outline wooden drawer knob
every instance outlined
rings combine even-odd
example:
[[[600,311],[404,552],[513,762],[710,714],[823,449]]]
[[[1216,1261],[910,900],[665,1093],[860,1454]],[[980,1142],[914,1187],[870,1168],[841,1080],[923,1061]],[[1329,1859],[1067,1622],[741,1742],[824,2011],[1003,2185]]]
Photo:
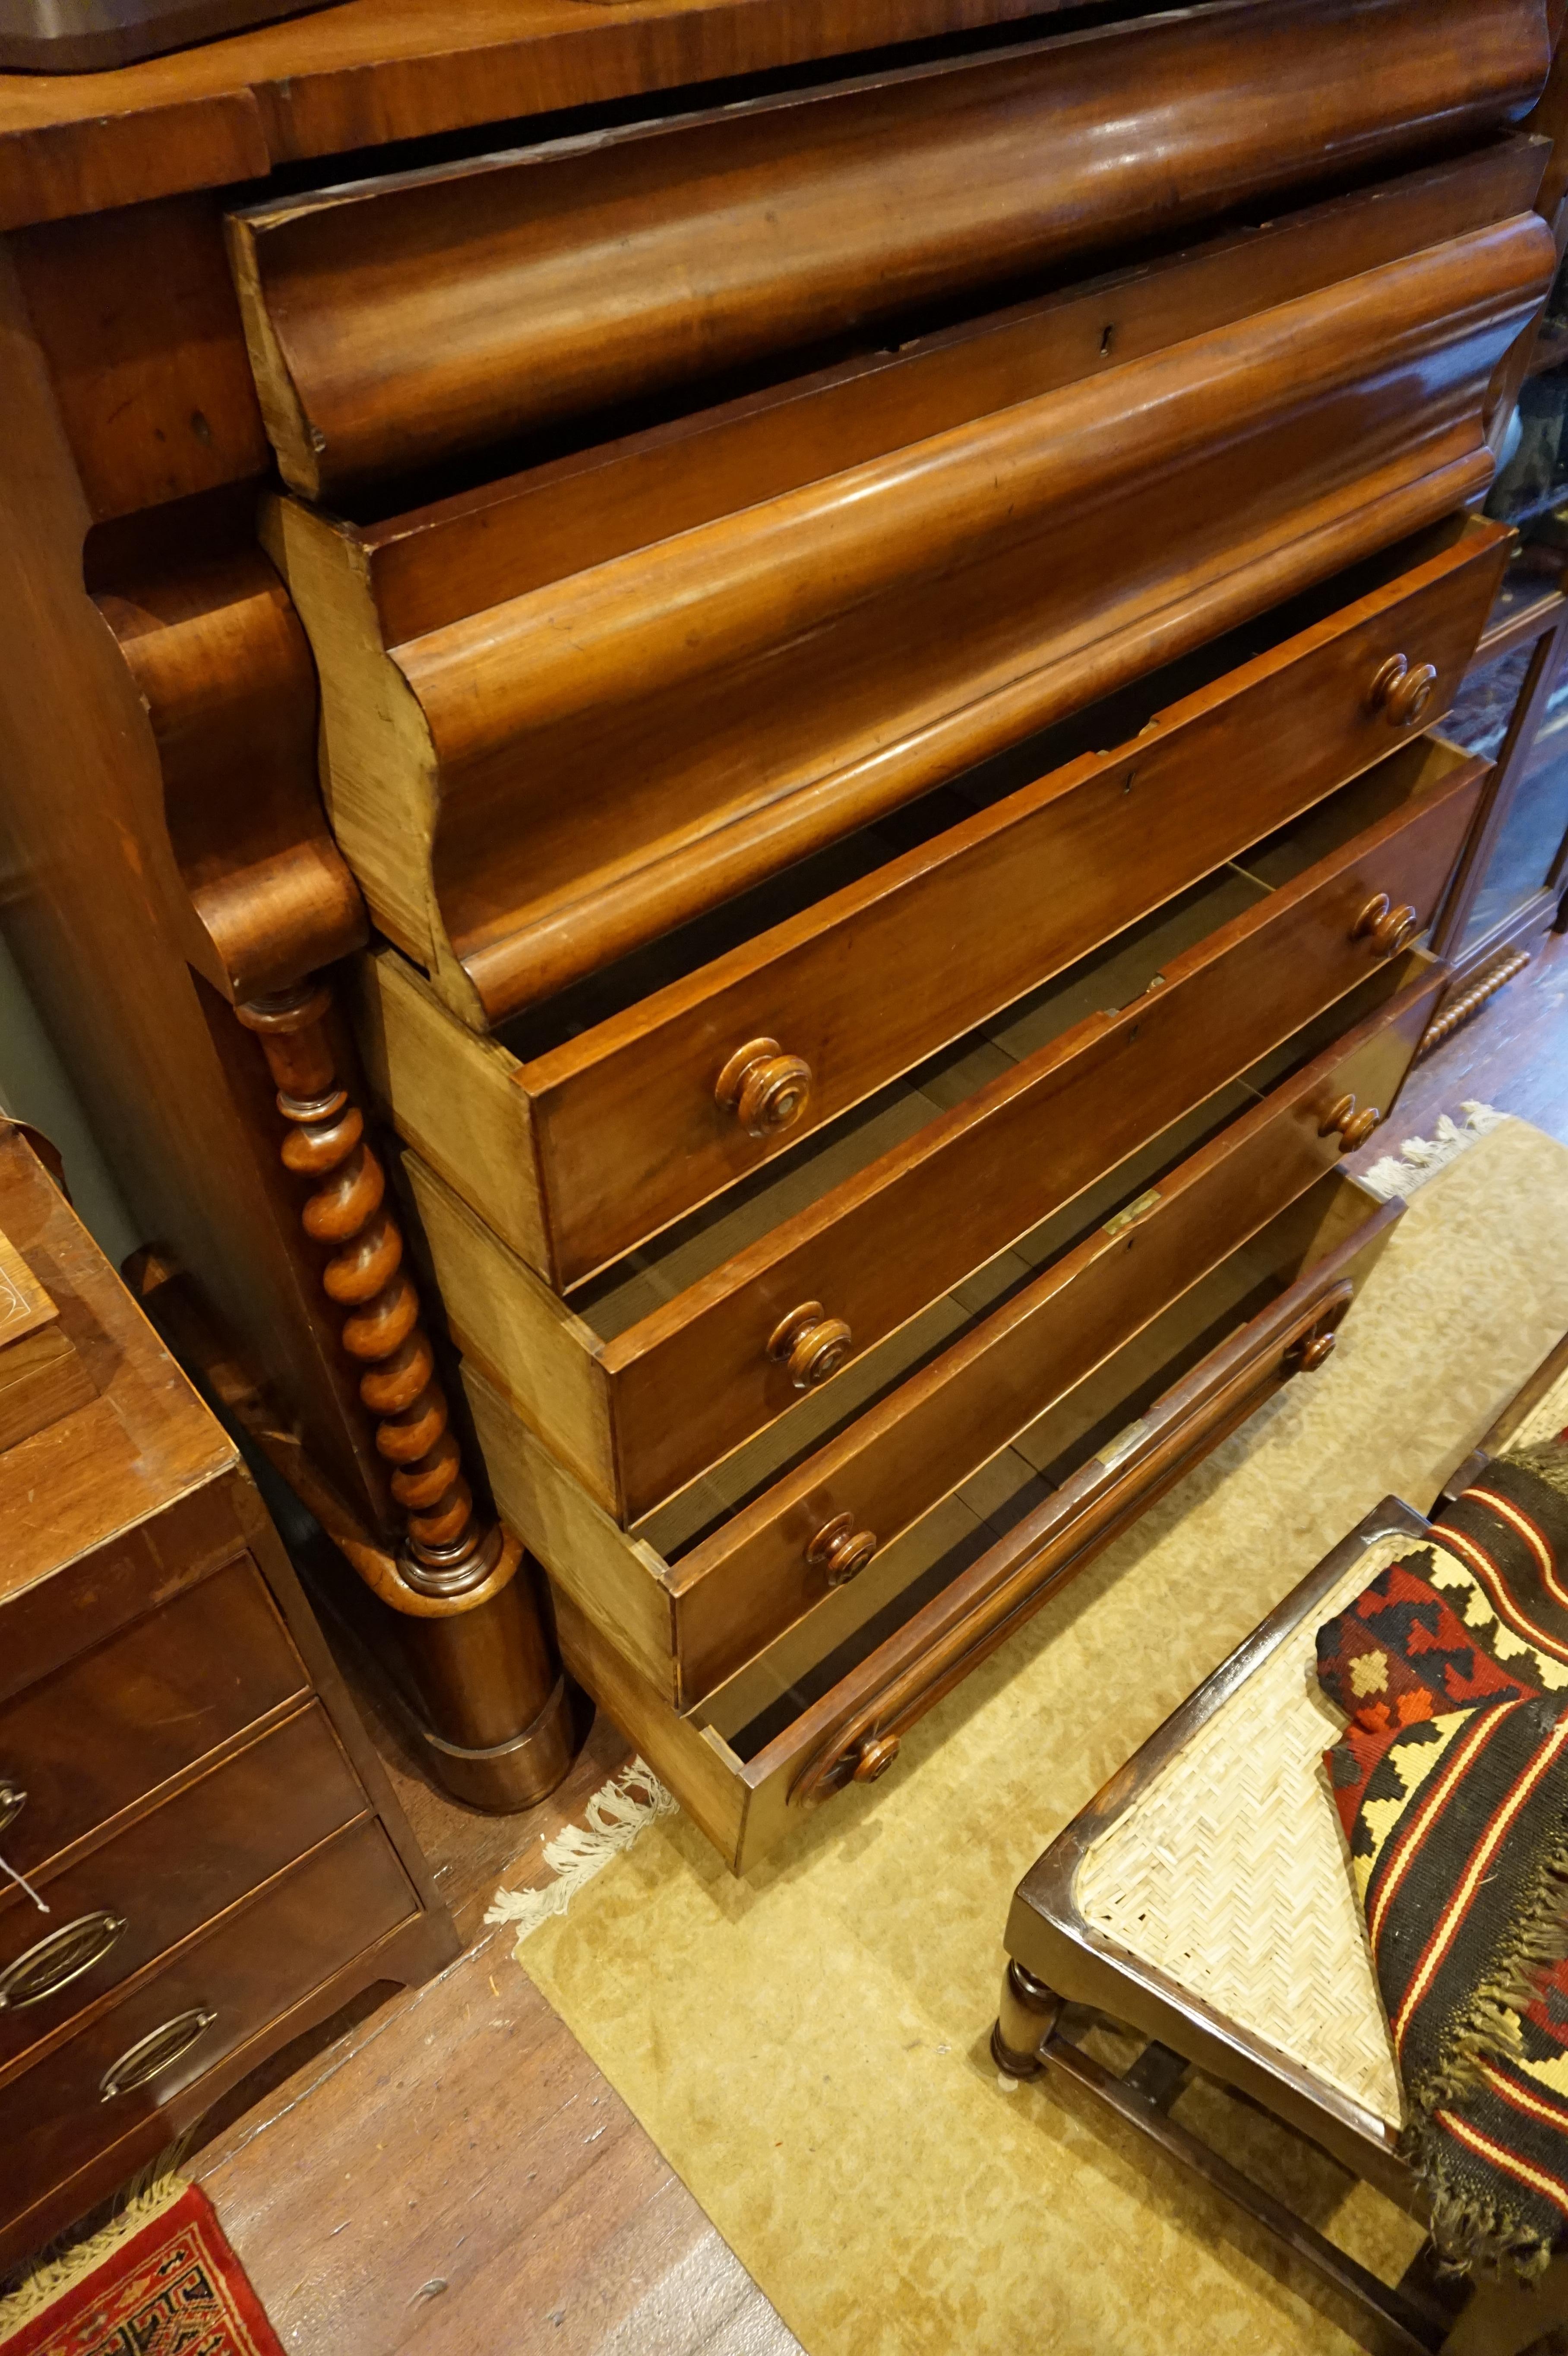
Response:
[[[1373,711],[1381,710],[1391,725],[1399,729],[1416,726],[1430,707],[1439,677],[1434,665],[1425,662],[1413,667],[1402,652],[1390,657],[1375,674],[1369,701]]]
[[[853,1774],[854,1780],[860,1783],[873,1783],[888,1771],[899,1755],[900,1744],[898,1736],[870,1736],[859,1745]]]
[[[1392,957],[1409,946],[1422,930],[1418,911],[1409,905],[1392,907],[1387,894],[1378,894],[1364,905],[1352,930],[1352,938],[1368,937],[1379,957]]]
[[[819,1529],[806,1548],[806,1560],[812,1567],[825,1569],[828,1585],[836,1587],[848,1584],[867,1567],[876,1553],[879,1541],[874,1532],[855,1529],[853,1516],[846,1512],[836,1515]]]
[[[824,1383],[842,1366],[852,1346],[851,1328],[841,1320],[827,1317],[820,1302],[810,1301],[792,1312],[775,1329],[766,1346],[769,1356],[784,1363],[795,1387],[805,1390]]]
[[[1338,1341],[1337,1331],[1330,1329],[1309,1335],[1288,1354],[1291,1363],[1296,1372],[1313,1372],[1321,1366],[1335,1351]]]
[[[1370,1107],[1357,1112],[1354,1094],[1346,1094],[1336,1102],[1319,1125],[1318,1135],[1325,1138],[1335,1133],[1339,1134],[1342,1152],[1349,1153],[1354,1151],[1368,1140],[1382,1119],[1381,1108]]]
[[[763,1038],[752,1041],[735,1052],[720,1073],[714,1094],[720,1109],[734,1114],[748,1135],[760,1138],[776,1135],[797,1122],[808,1103],[812,1080],[810,1066],[803,1058],[784,1054],[776,1039]]]

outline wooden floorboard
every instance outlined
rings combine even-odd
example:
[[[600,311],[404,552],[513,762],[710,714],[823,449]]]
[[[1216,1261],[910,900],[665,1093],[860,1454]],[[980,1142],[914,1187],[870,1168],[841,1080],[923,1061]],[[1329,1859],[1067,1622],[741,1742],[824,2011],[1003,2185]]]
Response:
[[[206,2185],[287,2350],[359,2356],[787,2356],[797,2345],[633,2116],[513,1960],[508,1934],[480,1921],[495,1887],[543,1884],[542,1846],[630,1754],[619,1732],[601,1719],[566,1783],[544,1807],[513,1818],[479,1817],[432,1790],[394,1720],[371,1692],[365,1700],[400,1795],[471,1946],[440,1980],[310,2040],[227,2102],[189,2165]],[[1530,968],[1412,1076],[1395,1113],[1352,1167],[1374,1161],[1474,1099],[1524,1117],[1568,1144],[1568,937],[1554,937]]]

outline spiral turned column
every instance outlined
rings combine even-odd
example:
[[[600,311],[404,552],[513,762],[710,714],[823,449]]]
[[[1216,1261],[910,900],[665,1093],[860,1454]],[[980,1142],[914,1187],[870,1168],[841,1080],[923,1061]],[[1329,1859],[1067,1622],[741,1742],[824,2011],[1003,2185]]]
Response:
[[[389,1466],[389,1491],[404,1519],[393,1575],[370,1582],[397,1613],[400,1645],[428,1715],[436,1771],[453,1791],[485,1807],[528,1805],[559,1782],[571,1758],[570,1706],[527,1579],[516,1577],[523,1556],[517,1541],[475,1505],[404,1251],[402,1232],[388,1204],[385,1171],[366,1138],[363,1115],[340,1083],[326,1025],[333,1000],[324,982],[310,981],[236,1006],[239,1021],[257,1036],[277,1089],[276,1108],[288,1126],[280,1151],[284,1166],[307,1186],[300,1213],[304,1232],[328,1253],[319,1275],[325,1296],[342,1314],[341,1345],[359,1368],[357,1392],[373,1422],[375,1447]]]

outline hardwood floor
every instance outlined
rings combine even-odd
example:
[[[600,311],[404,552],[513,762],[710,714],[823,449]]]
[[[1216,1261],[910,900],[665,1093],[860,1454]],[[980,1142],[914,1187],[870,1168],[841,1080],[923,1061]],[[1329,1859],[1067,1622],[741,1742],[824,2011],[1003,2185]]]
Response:
[[[365,1702],[403,1801],[471,1945],[441,1979],[283,2057],[205,2124],[206,2140],[187,2164],[207,2187],[285,2346],[318,2356],[784,2356],[796,2343],[616,2094],[511,1959],[509,1933],[485,1928],[480,1918],[495,1887],[544,1882],[539,1849],[629,1754],[621,1735],[601,1718],[566,1784],[541,1809],[507,1820],[475,1816],[432,1792],[372,1694]],[[1394,1118],[1356,1161],[1367,1164],[1474,1098],[1520,1115],[1568,1144],[1568,937],[1556,937],[1520,978],[1412,1076]]]

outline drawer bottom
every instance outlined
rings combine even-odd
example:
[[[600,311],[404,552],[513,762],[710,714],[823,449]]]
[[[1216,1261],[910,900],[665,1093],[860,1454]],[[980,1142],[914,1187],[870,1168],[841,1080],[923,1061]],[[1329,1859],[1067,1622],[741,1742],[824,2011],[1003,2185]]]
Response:
[[[563,1590],[556,1593],[560,1640],[568,1667],[624,1729],[737,1873],[766,1855],[800,1815],[853,1781],[872,1781],[894,1763],[901,1735],[1112,1539],[1293,1376],[1323,1362],[1359,1280],[1380,1251],[1403,1205],[1380,1203],[1341,1172],[1331,1170],[1242,1248],[1179,1299],[880,1555],[875,1563],[682,1717],[632,1669]]]

